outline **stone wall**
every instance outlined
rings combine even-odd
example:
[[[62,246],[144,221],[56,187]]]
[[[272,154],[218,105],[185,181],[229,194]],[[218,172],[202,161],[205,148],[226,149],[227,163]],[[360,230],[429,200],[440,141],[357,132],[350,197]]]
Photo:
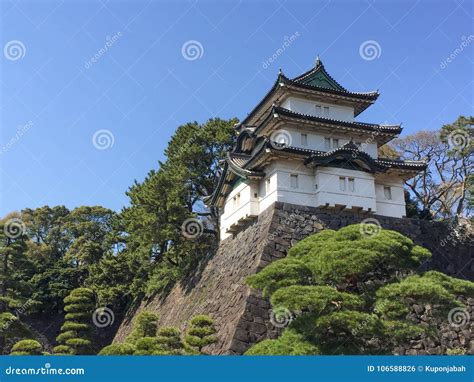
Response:
[[[174,287],[170,294],[163,298],[157,297],[143,303],[136,309],[130,312],[122,324],[114,341],[122,342],[130,330],[131,320],[136,313],[144,309],[158,313],[160,317],[159,326],[172,325],[184,329],[187,321],[196,314],[202,313],[211,315],[215,320],[218,327],[219,342],[205,350],[214,354],[242,354],[254,343],[266,338],[275,338],[280,330],[270,323],[270,304],[259,292],[251,291],[244,283],[245,278],[261,269],[273,261],[285,257],[289,248],[294,244],[307,236],[327,228],[336,229],[352,224],[359,223],[368,218],[375,219],[384,228],[395,230],[413,239],[416,243],[429,249],[433,254],[432,259],[421,266],[422,270],[435,269],[459,278],[474,280],[474,268],[472,248],[472,240],[461,241],[456,232],[445,223],[393,218],[347,211],[336,211],[279,203],[279,201],[233,237],[222,241],[217,252],[208,259],[197,275]],[[412,351],[408,348],[402,351]]]

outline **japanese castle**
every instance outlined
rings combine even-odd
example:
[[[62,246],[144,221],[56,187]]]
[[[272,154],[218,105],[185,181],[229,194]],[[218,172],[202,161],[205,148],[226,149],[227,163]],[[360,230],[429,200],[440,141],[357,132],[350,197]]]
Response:
[[[255,218],[277,201],[299,205],[341,210],[346,209],[393,217],[404,217],[406,213],[403,183],[427,167],[425,162],[395,160],[378,156],[378,148],[398,136],[402,130],[401,125],[387,125],[359,122],[354,119],[376,101],[379,95],[378,91],[368,92],[350,92],[332,78],[319,58],[312,69],[292,79],[280,72],[272,88],[240,124],[236,125],[237,139],[233,151],[228,153],[216,188],[207,205],[218,209],[220,218],[220,236],[222,240],[239,231],[244,223]]]

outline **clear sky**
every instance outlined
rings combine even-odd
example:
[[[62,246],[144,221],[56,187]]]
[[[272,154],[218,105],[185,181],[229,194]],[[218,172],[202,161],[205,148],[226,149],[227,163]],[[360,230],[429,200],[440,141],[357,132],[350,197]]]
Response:
[[[0,34],[2,51],[0,59],[1,113],[1,214],[27,207],[63,204],[70,208],[82,205],[99,205],[118,210],[128,202],[125,192],[135,179],[141,182],[151,168],[156,168],[169,139],[178,125],[191,121],[203,122],[212,117],[242,119],[273,85],[280,67],[288,77],[293,77],[312,67],[318,53],[328,72],[345,87],[353,91],[381,90],[378,102],[358,117],[361,122],[403,123],[405,135],[423,129],[436,129],[462,115],[472,114],[473,88],[473,2],[469,1],[232,1],[16,1],[1,0]]]

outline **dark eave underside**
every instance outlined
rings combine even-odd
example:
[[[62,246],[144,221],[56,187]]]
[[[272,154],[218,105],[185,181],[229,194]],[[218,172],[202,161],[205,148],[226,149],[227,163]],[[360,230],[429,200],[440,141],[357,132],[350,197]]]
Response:
[[[291,111],[282,107],[274,106],[270,111],[264,120],[255,130],[256,135],[273,117],[274,119],[276,114],[280,117],[286,117],[301,121],[314,122],[322,124],[329,125],[336,127],[342,127],[369,132],[373,132],[379,134],[386,134],[393,136],[400,134],[402,130],[401,125],[383,125],[359,122],[354,122],[330,119],[328,118],[313,116],[299,113]]]

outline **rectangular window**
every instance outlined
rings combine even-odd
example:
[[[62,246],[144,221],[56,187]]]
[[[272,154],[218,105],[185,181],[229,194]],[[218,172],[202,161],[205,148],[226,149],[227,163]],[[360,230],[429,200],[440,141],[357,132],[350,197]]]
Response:
[[[341,191],[345,191],[346,190],[345,181],[346,178],[344,177],[339,177],[339,188]]]
[[[317,116],[321,116],[321,107],[320,105],[316,105],[315,108],[315,112]]]
[[[325,148],[326,150],[330,150],[331,148],[331,139],[329,138],[324,138],[325,144]]]
[[[267,180],[266,178],[265,185],[265,189],[267,195],[270,191],[270,187],[271,185],[269,177]]]
[[[307,146],[307,138],[308,138],[307,134],[303,134],[302,132],[301,137],[301,145],[303,146]]]
[[[354,192],[355,190],[355,179],[353,178],[349,178],[348,181],[348,187],[350,192]]]
[[[329,117],[329,107],[324,107],[323,109],[324,113],[324,117]]]
[[[333,148],[339,148],[339,139],[333,139]]]
[[[391,187],[385,186],[384,187],[384,193],[385,199],[390,200],[392,199]]]
[[[295,188],[294,189],[298,188],[298,175],[294,174],[291,174],[290,177],[290,182],[291,188]]]

